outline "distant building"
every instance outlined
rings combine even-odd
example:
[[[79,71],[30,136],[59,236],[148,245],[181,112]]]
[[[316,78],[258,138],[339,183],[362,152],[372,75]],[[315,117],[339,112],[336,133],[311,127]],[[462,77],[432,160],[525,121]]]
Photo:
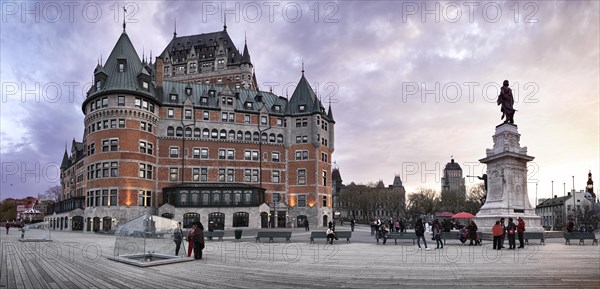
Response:
[[[547,199],[537,205],[535,211],[538,216],[542,217],[542,226],[548,230],[563,230],[568,220],[572,219],[575,220],[577,215],[587,208],[592,208],[593,203],[586,199],[584,190],[577,192],[573,190],[566,195],[568,196],[558,197],[556,194],[552,199]]]
[[[447,163],[443,171],[443,176],[441,180],[441,189],[442,201],[444,200],[444,196],[450,193],[456,194],[460,197],[466,199],[466,194],[465,179],[463,175],[462,169],[459,164],[455,162],[452,157],[451,162]]]
[[[594,203],[598,202],[598,200],[596,195],[594,192],[592,176],[591,169],[588,174],[588,180],[586,186],[584,197],[591,202]]]

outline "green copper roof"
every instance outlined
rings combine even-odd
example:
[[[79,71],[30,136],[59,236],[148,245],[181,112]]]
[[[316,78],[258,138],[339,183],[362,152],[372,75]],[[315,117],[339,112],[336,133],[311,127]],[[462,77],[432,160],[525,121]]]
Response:
[[[286,114],[311,114],[317,112],[321,112],[322,106],[316,95],[306,79],[303,74],[291,97],[289,101],[289,105],[286,109]],[[301,108],[305,108],[302,110]]]
[[[130,39],[124,31],[119,38],[103,67],[99,65],[95,70],[96,81],[100,78],[99,73],[103,72],[107,78],[102,80],[102,85],[98,91],[94,85],[90,90],[89,98],[100,93],[105,93],[109,91],[129,91],[141,93],[150,96],[154,96],[154,91],[152,86],[149,72],[144,67]],[[143,87],[143,80],[149,84],[147,89]],[[119,69],[121,64],[123,65],[123,70]]]

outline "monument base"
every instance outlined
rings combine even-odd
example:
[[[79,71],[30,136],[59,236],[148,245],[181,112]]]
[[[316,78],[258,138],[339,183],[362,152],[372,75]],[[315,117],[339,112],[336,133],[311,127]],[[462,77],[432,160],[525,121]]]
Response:
[[[501,218],[505,218],[505,225],[508,225],[508,218],[513,218],[513,221],[517,226],[518,222],[517,218],[520,217],[525,221],[525,230],[528,232],[543,232],[545,231],[541,224],[541,217],[535,215],[531,215],[522,213],[504,214],[487,214],[479,212],[474,220],[478,227],[478,231],[485,233],[491,233],[493,224]]]

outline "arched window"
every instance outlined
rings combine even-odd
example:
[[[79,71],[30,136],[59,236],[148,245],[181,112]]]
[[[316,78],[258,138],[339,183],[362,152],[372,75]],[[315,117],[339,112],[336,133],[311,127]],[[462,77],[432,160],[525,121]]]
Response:
[[[161,216],[161,217],[169,219],[173,219],[174,215],[171,213],[163,213]]]
[[[238,131],[237,134],[237,140],[241,141],[242,139],[243,141],[243,133],[242,131]]]
[[[200,219],[200,214],[196,213],[184,213],[183,216],[183,228],[190,228],[192,227],[192,223],[194,220],[195,219]]]
[[[225,217],[224,213],[216,212],[214,213],[210,213],[208,219],[210,228],[214,229],[215,230],[224,230],[224,225]]]
[[[185,130],[185,136],[187,137],[191,137],[192,135],[192,129],[190,127],[186,127]]]
[[[267,142],[267,135],[266,133],[262,133],[261,136],[262,143],[263,142]]]
[[[269,134],[269,142],[273,142],[274,144],[275,140],[275,135],[276,134],[273,133]]]
[[[171,126],[170,125],[167,129],[167,136],[174,136],[174,128]]]
[[[211,138],[213,139],[217,139],[218,137],[218,130],[216,129],[212,129],[211,132]]]
[[[259,141],[259,134],[258,132],[254,132],[253,135],[253,141]]]
[[[251,132],[247,131],[244,134],[244,140],[247,141],[251,141],[252,139]]]
[[[236,134],[234,130],[230,130],[228,133],[228,140],[235,140],[235,134]]]
[[[182,206],[188,206],[188,191],[183,191],[183,190],[179,192],[179,205]]]
[[[177,127],[176,130],[176,135],[177,137],[181,137],[183,135],[183,131],[182,127]]]
[[[195,128],[194,131],[194,137],[199,138],[201,135],[201,130],[199,128]]]
[[[210,133],[209,129],[206,128],[202,130],[202,138],[208,138],[210,137]]]
[[[218,138],[222,139],[226,139],[227,137],[227,131],[223,129],[223,130],[220,131],[220,137]]]
[[[249,225],[249,214],[245,212],[237,212],[233,214],[233,222],[232,226],[235,227],[248,227]]]
[[[283,135],[279,134],[278,133],[276,142],[279,143],[283,143]]]

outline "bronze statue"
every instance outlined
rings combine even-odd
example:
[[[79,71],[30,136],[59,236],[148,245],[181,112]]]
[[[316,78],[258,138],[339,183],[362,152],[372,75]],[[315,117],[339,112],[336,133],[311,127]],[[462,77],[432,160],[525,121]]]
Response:
[[[503,85],[501,88],[500,95],[498,96],[497,103],[499,105],[501,105],[501,112],[503,113],[501,119],[504,119],[506,116],[504,123],[514,124],[514,114],[516,110],[513,108],[514,100],[511,89],[509,88],[509,84],[508,80],[504,80]]]

